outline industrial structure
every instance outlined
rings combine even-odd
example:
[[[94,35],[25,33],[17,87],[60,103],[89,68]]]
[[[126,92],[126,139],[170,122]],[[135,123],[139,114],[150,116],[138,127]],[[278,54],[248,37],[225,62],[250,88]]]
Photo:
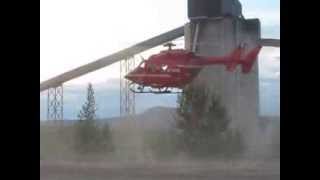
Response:
[[[184,25],[172,30],[105,57],[88,64],[82,66],[40,83],[40,92],[48,91],[48,101],[47,118],[51,120],[56,120],[63,119],[63,84],[74,79],[110,65],[120,61],[120,113],[123,117],[135,113],[135,95],[129,90],[128,81],[122,77],[135,67],[136,63],[135,56],[142,52],[184,36],[185,48],[203,56],[219,56],[231,51],[239,44],[246,44],[247,50],[259,45],[266,46],[280,47],[280,40],[274,39],[261,39],[261,27],[259,19],[245,19],[242,14],[242,8],[239,0],[188,0],[188,14],[190,21]],[[248,138],[253,138],[254,130],[258,114],[259,98],[258,64],[256,63],[251,73],[247,74],[242,74],[239,69],[233,73],[226,72],[223,67],[208,67],[203,70],[194,82],[195,84],[199,81],[206,83],[212,92],[220,96],[230,116],[234,120],[232,126],[242,129],[247,134]]]

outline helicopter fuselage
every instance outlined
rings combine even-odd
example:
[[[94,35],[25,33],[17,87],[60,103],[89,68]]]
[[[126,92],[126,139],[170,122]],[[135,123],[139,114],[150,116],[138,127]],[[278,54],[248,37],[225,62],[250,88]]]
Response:
[[[224,65],[228,71],[233,71],[237,65],[242,65],[243,73],[248,73],[250,70],[261,48],[260,46],[250,51],[246,56],[242,57],[243,49],[239,48],[235,49],[232,53],[226,56],[218,57],[212,57],[196,56],[193,52],[181,49],[168,50],[162,51],[160,53],[150,56],[149,59],[142,61],[139,66],[125,76],[125,78],[142,87],[142,88],[148,86],[148,87],[161,89],[162,88],[182,88],[191,82],[196,77],[203,67],[211,65]]]

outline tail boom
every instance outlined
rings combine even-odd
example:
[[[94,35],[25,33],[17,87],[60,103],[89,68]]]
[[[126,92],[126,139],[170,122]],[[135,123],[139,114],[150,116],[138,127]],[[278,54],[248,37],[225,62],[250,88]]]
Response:
[[[234,72],[237,66],[237,65],[241,65],[242,71],[244,73],[249,73],[262,47],[262,46],[259,45],[251,50],[246,54],[244,56],[244,49],[243,47],[239,47],[234,50],[231,54],[223,57],[204,57],[199,56],[193,61],[192,66],[199,67],[205,66],[218,64],[223,65],[225,65],[227,71]]]

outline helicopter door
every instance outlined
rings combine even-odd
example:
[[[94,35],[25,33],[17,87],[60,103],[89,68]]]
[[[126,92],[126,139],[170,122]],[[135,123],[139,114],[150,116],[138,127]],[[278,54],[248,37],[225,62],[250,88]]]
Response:
[[[152,72],[152,73],[156,72],[156,66],[153,64],[147,64],[146,66],[147,72]]]

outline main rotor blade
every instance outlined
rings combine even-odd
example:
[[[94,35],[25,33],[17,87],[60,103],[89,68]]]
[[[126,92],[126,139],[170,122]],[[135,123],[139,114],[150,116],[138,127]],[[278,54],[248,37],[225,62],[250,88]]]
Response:
[[[66,82],[79,77],[107,66],[124,59],[162,44],[180,37],[184,35],[184,26],[182,26],[162,34],[142,42],[120,51],[110,55],[97,60],[91,63],[84,65],[72,70],[40,83],[40,92],[52,88],[56,87]]]

